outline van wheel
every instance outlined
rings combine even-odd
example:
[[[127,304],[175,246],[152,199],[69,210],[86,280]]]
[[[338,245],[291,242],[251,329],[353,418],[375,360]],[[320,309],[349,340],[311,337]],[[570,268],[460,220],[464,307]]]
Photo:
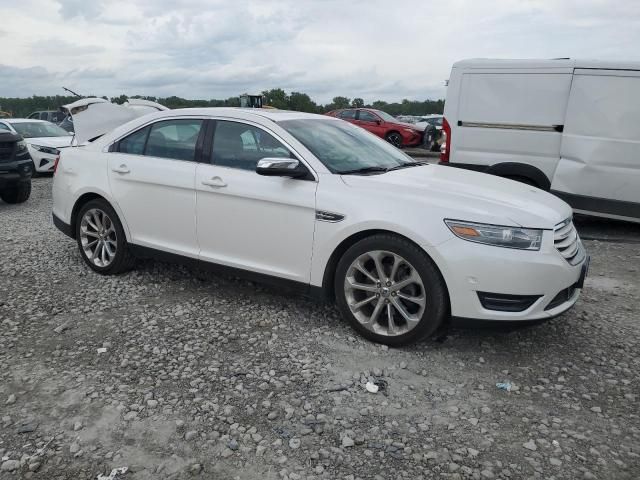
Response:
[[[398,148],[400,148],[402,144],[402,136],[397,132],[392,132],[388,134],[387,134],[385,138],[387,141]]]
[[[133,266],[134,258],[130,252],[128,246],[122,225],[116,213],[110,205],[104,199],[96,199],[86,203],[79,211],[76,223],[76,237],[81,256],[90,268],[99,273],[105,275],[122,273],[128,270]]]
[[[392,346],[400,346],[412,343],[433,334],[444,321],[448,312],[448,294],[444,283],[437,268],[423,250],[405,239],[391,234],[378,234],[361,240],[346,251],[337,265],[334,284],[337,305],[344,318],[363,336],[372,341]]]

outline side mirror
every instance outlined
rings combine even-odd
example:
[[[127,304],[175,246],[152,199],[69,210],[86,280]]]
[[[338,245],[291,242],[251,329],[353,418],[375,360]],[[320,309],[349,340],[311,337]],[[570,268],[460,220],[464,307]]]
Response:
[[[265,176],[274,176],[298,178],[307,176],[308,172],[305,166],[295,159],[283,158],[264,158],[259,160],[256,166],[256,173]]]

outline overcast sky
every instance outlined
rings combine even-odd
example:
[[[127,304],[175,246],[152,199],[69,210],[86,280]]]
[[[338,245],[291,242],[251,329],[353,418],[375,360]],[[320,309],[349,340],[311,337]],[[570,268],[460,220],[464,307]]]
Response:
[[[640,0],[314,0],[0,0],[0,44],[0,96],[30,96],[34,94],[62,94],[64,85],[82,94],[180,96],[188,98],[222,98],[276,87],[308,93],[318,102],[327,102],[337,95],[364,97],[365,101],[438,98],[444,97],[444,82],[454,61],[474,57],[525,58],[581,57],[586,58],[640,60]]]

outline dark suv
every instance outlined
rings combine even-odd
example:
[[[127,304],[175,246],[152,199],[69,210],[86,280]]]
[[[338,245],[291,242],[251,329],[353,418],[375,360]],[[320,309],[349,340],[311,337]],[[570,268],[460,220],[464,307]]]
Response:
[[[8,203],[21,203],[25,201],[29,198],[31,191],[31,179],[33,171],[33,163],[28,151],[27,145],[20,135],[10,132],[0,131],[0,198]]]

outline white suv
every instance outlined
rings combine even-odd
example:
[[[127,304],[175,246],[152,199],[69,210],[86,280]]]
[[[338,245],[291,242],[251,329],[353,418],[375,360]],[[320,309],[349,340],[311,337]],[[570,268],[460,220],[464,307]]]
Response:
[[[63,150],[53,181],[54,225],[77,241],[83,260],[99,274],[117,274],[131,267],[134,256],[149,255],[192,261],[334,298],[344,317],[366,338],[391,345],[402,345],[431,334],[452,317],[492,320],[537,320],[551,318],[569,309],[576,302],[586,274],[588,259],[572,223],[570,206],[540,189],[496,177],[417,162],[383,140],[349,123],[331,117],[275,110],[212,108],[162,111],[136,119],[84,146]]]

